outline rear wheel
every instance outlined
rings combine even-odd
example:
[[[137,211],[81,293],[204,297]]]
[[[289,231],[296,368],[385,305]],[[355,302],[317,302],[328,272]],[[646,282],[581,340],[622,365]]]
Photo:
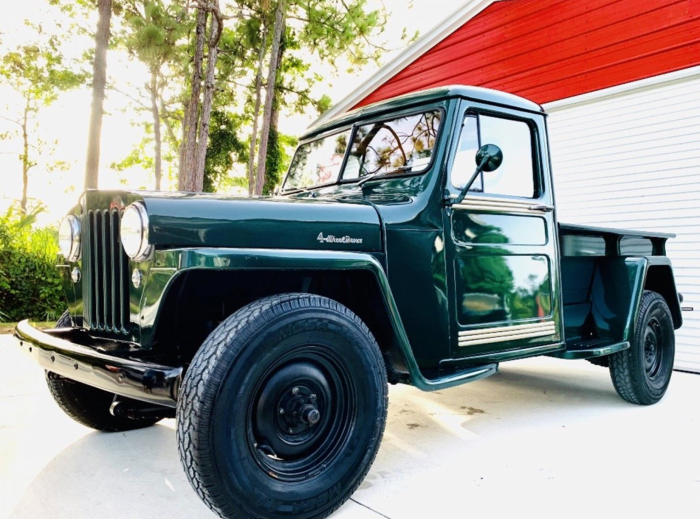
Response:
[[[370,331],[355,314],[335,301],[310,294],[286,294],[262,299],[243,308],[224,321],[207,339],[195,356],[184,378],[177,409],[178,441],[181,459],[191,484],[206,504],[221,516],[227,518],[325,518],[347,500],[364,478],[377,453],[385,425],[387,405],[387,383],[385,369],[379,348]]]
[[[162,418],[160,417],[129,418],[113,416],[110,412],[110,407],[114,400],[114,394],[93,387],[76,381],[71,380],[51,372],[46,372],[46,378],[47,384],[52,396],[62,410],[75,421],[93,429],[105,432],[115,432],[132,430],[152,426]]]
[[[664,298],[658,293],[651,291],[645,291],[642,298],[634,335],[630,343],[630,348],[609,356],[610,372],[616,390],[623,399],[635,404],[648,405],[658,402],[664,395],[668,387],[672,373],[675,354],[675,337],[671,312]]]

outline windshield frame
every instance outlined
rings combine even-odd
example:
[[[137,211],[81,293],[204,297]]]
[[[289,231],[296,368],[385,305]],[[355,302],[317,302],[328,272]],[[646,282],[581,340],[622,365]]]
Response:
[[[292,157],[292,162],[301,146],[351,130],[348,143],[345,152],[338,177],[335,181],[303,188],[298,187],[285,189],[285,185],[291,169],[291,163],[284,177],[280,193],[285,195],[309,191],[328,186],[357,183],[367,178],[367,176],[345,179],[345,170],[349,156],[353,146],[355,136],[359,127],[394,120],[400,118],[432,112],[438,112],[440,116],[440,122],[433,151],[439,148],[446,123],[446,101],[438,102],[383,114],[355,121],[351,126],[343,126],[302,141],[298,145]],[[417,171],[404,172],[400,168],[372,177],[371,181],[416,176],[425,174],[433,168],[436,158],[436,153],[432,152],[430,162],[423,168]]]
[[[340,173],[338,181],[339,184],[357,183],[365,179],[370,175],[354,178],[344,179],[346,163],[354,142],[354,138],[359,127],[379,123],[386,122],[401,118],[433,112],[438,112],[440,115],[440,123],[433,148],[433,151],[437,149],[441,141],[445,119],[446,110],[443,104],[425,105],[417,109],[413,108],[359,121],[354,124],[350,143]],[[399,168],[373,176],[371,180],[379,180],[389,178],[401,178],[425,174],[433,167],[435,159],[435,153],[431,152],[430,161],[421,170],[406,172]]]
[[[280,192],[282,194],[290,194],[298,192],[303,192],[319,188],[338,184],[341,174],[344,170],[350,149],[350,144],[355,133],[355,125],[351,125],[333,129],[328,132],[319,135],[312,138],[301,141],[297,146],[295,150],[286,173],[282,182]],[[297,187],[285,188],[291,170],[291,166],[298,152],[301,147],[314,142],[338,135],[349,131],[348,145],[346,147],[340,167],[338,177],[334,180],[320,184],[316,184],[308,187]]]

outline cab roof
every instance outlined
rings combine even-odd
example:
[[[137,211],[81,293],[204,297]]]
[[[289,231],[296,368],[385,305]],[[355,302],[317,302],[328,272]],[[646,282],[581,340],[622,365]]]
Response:
[[[538,104],[519,96],[491,89],[473,86],[459,85],[450,85],[415,92],[392,98],[355,109],[341,114],[321,123],[314,123],[300,139],[305,140],[338,127],[351,125],[358,120],[405,108],[409,106],[428,103],[454,97],[459,97],[509,108],[513,108],[536,113],[544,113],[544,109]]]

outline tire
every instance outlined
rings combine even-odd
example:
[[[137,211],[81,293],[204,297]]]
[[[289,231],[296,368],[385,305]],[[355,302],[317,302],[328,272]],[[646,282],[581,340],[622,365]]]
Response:
[[[376,456],[385,427],[388,399],[386,371],[378,345],[366,325],[346,307],[328,298],[307,294],[284,294],[259,300],[239,310],[220,324],[200,347],[184,377],[177,408],[177,433],[180,456],[190,483],[203,501],[223,518],[275,518],[316,519],[328,516],[346,501],[363,480]]]
[[[607,356],[604,356],[600,357],[593,357],[586,359],[588,362],[594,365],[606,368],[610,367],[609,366],[609,357]]]
[[[665,299],[658,293],[651,291],[645,291],[642,297],[635,329],[635,333],[630,342],[630,348],[609,356],[610,372],[615,389],[622,398],[634,404],[649,405],[656,403],[663,397],[668,387],[672,374],[675,352],[675,340],[672,316]]]
[[[82,383],[65,378],[51,372],[46,372],[46,378],[47,384],[51,394],[58,405],[67,415],[80,424],[99,431],[108,432],[117,432],[138,429],[152,426],[161,419],[152,417],[135,419],[113,416],[109,411],[115,395]]]

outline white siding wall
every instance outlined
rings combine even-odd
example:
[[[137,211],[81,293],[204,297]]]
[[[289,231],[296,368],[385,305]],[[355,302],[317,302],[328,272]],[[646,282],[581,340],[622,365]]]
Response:
[[[545,107],[550,114],[549,131],[559,221],[565,222],[677,233],[677,238],[667,241],[667,251],[673,263],[678,288],[685,298],[683,306],[694,306],[695,312],[684,312],[684,325],[676,334],[676,368],[700,372],[700,73],[678,79],[679,73],[654,79],[659,83],[628,89],[618,87],[592,95],[553,103]]]

